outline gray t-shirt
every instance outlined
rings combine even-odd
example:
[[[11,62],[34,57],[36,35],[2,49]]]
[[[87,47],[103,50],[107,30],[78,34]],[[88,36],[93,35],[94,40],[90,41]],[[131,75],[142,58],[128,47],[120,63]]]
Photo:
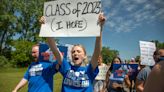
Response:
[[[146,81],[147,78],[150,72],[151,72],[152,66],[147,66],[144,68],[138,73],[137,78],[139,81]]]

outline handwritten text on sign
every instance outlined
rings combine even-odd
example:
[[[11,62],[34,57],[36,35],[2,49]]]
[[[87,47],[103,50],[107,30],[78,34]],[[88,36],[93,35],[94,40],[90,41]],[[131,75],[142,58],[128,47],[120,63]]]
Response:
[[[106,78],[106,74],[109,68],[109,66],[105,65],[107,66],[99,66],[98,69],[99,67],[99,72],[95,79],[98,80],[105,80]]]
[[[78,36],[76,37],[82,36],[80,37],[87,36],[98,36],[100,33],[100,28],[97,22],[98,22],[98,14],[100,13],[101,9],[101,1],[97,0],[55,0],[57,1],[46,2],[44,5],[44,15],[46,20],[45,24],[42,24],[41,30],[40,32],[40,36],[45,37],[73,37]]]
[[[141,59],[141,64],[143,65],[147,65],[152,66],[156,63],[155,62],[153,58],[153,54],[156,49],[155,43],[144,41],[140,41],[140,45]]]

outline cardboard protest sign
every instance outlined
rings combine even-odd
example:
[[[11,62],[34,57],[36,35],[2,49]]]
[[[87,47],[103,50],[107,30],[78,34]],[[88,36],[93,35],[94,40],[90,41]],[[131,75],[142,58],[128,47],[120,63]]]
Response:
[[[56,60],[56,59],[52,52],[47,44],[39,44],[39,61],[48,61],[55,62]],[[60,51],[63,55],[66,60],[67,58],[67,47],[65,46],[57,46]]]
[[[138,71],[138,64],[114,64],[113,67],[112,73],[113,75],[109,78],[112,80],[119,81],[123,81],[125,76],[126,75],[127,75],[131,78],[129,79],[135,79],[137,75]]]
[[[98,66],[99,70],[99,72],[95,79],[98,80],[105,80],[106,78],[106,74],[109,68],[110,67],[106,65],[104,66]]]
[[[53,0],[55,1],[45,2],[44,5],[44,12],[45,20],[46,18],[45,24],[42,24],[39,36],[44,37],[82,37],[95,36],[99,36],[100,34],[100,27],[98,24],[98,15],[101,11],[101,1],[99,0]]]
[[[124,78],[114,77],[114,74],[111,74],[109,79],[115,81],[123,82],[124,80]]]
[[[153,58],[153,54],[156,49],[155,43],[151,42],[144,41],[140,41],[140,46],[141,60],[141,65],[145,65],[152,66],[156,63],[155,62]]]

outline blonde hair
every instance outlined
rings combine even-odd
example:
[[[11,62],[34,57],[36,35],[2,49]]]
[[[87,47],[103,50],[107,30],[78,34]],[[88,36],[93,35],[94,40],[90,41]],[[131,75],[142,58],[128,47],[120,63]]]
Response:
[[[83,45],[79,44],[75,44],[72,48],[71,53],[71,55],[73,51],[72,51],[75,46],[81,47],[83,50],[86,57],[83,61],[82,64],[82,66],[86,66],[88,63],[88,59],[87,55],[86,50]],[[73,63],[73,62],[72,61],[72,63]]]

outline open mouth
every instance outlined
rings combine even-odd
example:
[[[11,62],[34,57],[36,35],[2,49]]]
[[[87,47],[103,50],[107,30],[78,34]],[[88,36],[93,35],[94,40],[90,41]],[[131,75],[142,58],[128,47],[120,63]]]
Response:
[[[79,58],[75,57],[74,60],[79,60]]]

